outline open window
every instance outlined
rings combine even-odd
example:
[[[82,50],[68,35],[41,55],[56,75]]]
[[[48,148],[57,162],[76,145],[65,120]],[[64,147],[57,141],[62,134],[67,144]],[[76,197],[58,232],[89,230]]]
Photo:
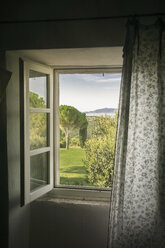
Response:
[[[121,66],[103,66],[96,66],[92,65],[84,66],[57,66],[40,64],[26,58],[35,59],[35,57],[27,57],[23,55],[19,55],[22,59],[23,78],[24,86],[20,94],[20,99],[24,91],[24,97],[20,101],[24,107],[19,111],[23,115],[22,130],[24,153],[21,153],[23,163],[23,174],[22,185],[24,185],[22,189],[23,201],[25,204],[36,199],[46,193],[50,192],[50,195],[60,198],[96,200],[106,201],[110,199],[111,185],[104,183],[102,178],[100,177],[98,182],[89,180],[89,172],[84,161],[88,159],[86,155],[86,146],[80,144],[80,133],[81,125],[77,124],[77,128],[73,128],[70,134],[70,151],[74,150],[80,155],[78,159],[74,153],[71,157],[65,156],[67,152],[66,143],[66,136],[60,122],[60,105],[67,105],[76,108],[81,115],[86,116],[88,123],[87,133],[85,143],[91,140],[95,120],[98,120],[100,116],[110,121],[114,122],[114,118],[117,113],[118,106],[121,75]],[[84,101],[84,107],[76,104]],[[101,105],[93,105],[94,102],[99,102]],[[89,54],[85,60],[89,62]],[[73,101],[67,101],[68,96]],[[101,136],[99,140],[104,140]],[[105,160],[100,157],[100,161]],[[114,156],[111,160],[112,165]],[[94,64],[93,60],[90,64]],[[111,64],[115,63],[112,60]],[[114,137],[113,144],[115,143]],[[89,97],[91,98],[89,103]],[[100,112],[102,108],[103,112]]]
[[[61,143],[66,138],[61,128],[60,117],[60,106],[69,106],[75,108],[77,103],[81,108],[77,107],[78,113],[82,115],[87,120],[89,127],[86,134],[86,143],[90,144],[95,123],[101,120],[99,124],[105,120],[105,121],[116,125],[116,120],[119,96],[121,73],[121,68],[79,69],[66,69],[53,71],[50,67],[38,64],[28,61],[24,61],[24,124],[25,138],[24,142],[25,180],[25,204],[48,192],[55,187],[53,193],[59,197],[79,198],[88,199],[94,198],[101,199],[109,196],[110,184],[103,183],[104,178],[104,168],[99,176],[98,172],[98,181],[89,181],[89,171],[85,166],[85,151],[85,146],[81,146],[79,137],[80,133],[80,125],[79,120],[72,130],[70,142],[70,153],[65,144],[61,149]],[[98,136],[104,146],[104,139],[113,139],[113,145],[112,149],[114,149],[116,130],[116,126],[113,126],[113,136]],[[111,106],[111,108],[101,108],[101,106]],[[80,94],[76,96],[76,87]],[[66,102],[68,98],[72,102]],[[66,98],[66,93],[70,97]],[[112,165],[114,156],[111,160]],[[102,167],[96,169],[99,171]],[[102,152],[99,149],[98,153]],[[86,108],[82,109],[84,105]]]
[[[27,203],[37,198],[47,192],[51,190],[53,186],[53,75],[53,71],[50,67],[41,65],[35,63],[24,61],[24,129],[25,133],[24,138],[24,162],[25,166],[24,173],[25,182],[24,180],[25,194],[24,200],[26,204]]]
[[[84,192],[83,197],[87,195],[92,199],[95,191],[97,196],[101,199],[101,194],[105,196],[111,189],[112,184],[115,144],[119,98],[121,75],[121,68],[115,68],[108,68],[66,69],[59,69],[55,70],[55,91],[54,95],[55,99],[55,130],[55,183],[56,191],[64,197],[69,195],[72,199],[77,189],[76,196],[77,197],[77,192]],[[81,128],[81,124],[77,117],[77,110],[79,115],[86,118],[85,119],[88,125],[84,126],[84,121]],[[82,144],[81,133],[81,129],[85,130],[85,138]]]

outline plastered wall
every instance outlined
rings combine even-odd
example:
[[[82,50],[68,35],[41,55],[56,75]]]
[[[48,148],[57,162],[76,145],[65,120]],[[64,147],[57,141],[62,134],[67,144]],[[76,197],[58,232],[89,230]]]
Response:
[[[0,10],[0,21],[17,21],[21,20],[23,21],[48,20],[57,19],[60,21],[54,22],[42,22],[9,23],[0,23],[1,31],[0,47],[3,49],[36,49],[63,48],[90,47],[119,46],[123,45],[124,40],[125,26],[127,19],[121,18],[101,20],[96,20],[90,21],[86,20],[80,21],[81,20],[73,21],[68,19],[77,18],[90,18],[95,17],[118,16],[141,14],[145,14],[165,12],[165,8],[164,1],[160,0],[133,1],[129,0],[82,0],[70,0],[72,1],[64,0],[32,1],[33,0],[15,1],[6,0],[2,2]],[[63,19],[67,19],[67,21],[62,21]]]
[[[31,206],[31,212],[30,235],[30,248],[85,248],[107,248],[108,221],[109,209],[109,204],[93,203],[82,203],[74,201],[68,203],[67,201],[59,200],[50,200],[48,201],[43,199],[32,203]]]
[[[9,248],[38,248],[42,247],[49,248],[49,247],[56,248],[70,247],[75,248],[80,247],[85,247],[106,248],[108,225],[109,204],[98,204],[85,203],[81,204],[76,202],[70,203],[61,201],[59,202],[44,198],[33,202],[25,206],[21,207],[21,201],[20,197],[21,193],[21,186],[20,143],[20,109],[19,64],[19,56],[12,53],[8,52],[6,57],[7,59],[7,69],[13,73],[7,88],[7,137],[8,159],[8,174],[9,196]]]
[[[21,190],[20,179],[20,112],[19,89],[19,57],[9,54],[8,53],[6,60],[7,69],[12,72],[12,76],[8,84],[7,91],[7,135],[8,169],[8,177],[9,199],[9,248],[29,248],[29,228],[30,218],[29,205],[21,207],[20,194]]]

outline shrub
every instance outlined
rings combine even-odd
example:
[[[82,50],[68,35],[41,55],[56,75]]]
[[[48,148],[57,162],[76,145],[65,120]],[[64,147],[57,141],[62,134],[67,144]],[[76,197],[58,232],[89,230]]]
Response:
[[[95,124],[91,139],[87,141],[85,145],[86,157],[83,161],[86,167],[88,174],[88,179],[91,184],[96,186],[103,187],[112,187],[113,173],[114,154],[115,146],[116,131],[117,121],[117,115],[116,113],[115,117],[107,116],[103,117],[103,116],[96,118]]]
[[[66,141],[65,134],[60,128],[60,148],[66,148]]]
[[[64,140],[60,140],[60,148],[66,148],[66,140],[62,139]]]
[[[87,138],[87,127],[83,128],[80,128],[79,133],[79,143],[81,148],[83,148],[85,144],[85,142]]]
[[[71,146],[79,146],[80,145],[79,142],[79,138],[77,137],[73,137],[75,138],[70,138],[70,141],[69,142]]]

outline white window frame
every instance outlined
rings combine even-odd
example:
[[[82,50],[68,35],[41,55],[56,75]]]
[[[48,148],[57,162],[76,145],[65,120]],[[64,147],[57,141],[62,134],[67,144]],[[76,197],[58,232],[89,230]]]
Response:
[[[63,185],[60,184],[60,136],[59,113],[59,73],[65,74],[78,73],[78,74],[107,73],[121,73],[122,67],[110,67],[106,66],[100,67],[77,67],[59,67],[54,68],[31,61],[23,57],[24,65],[24,131],[25,129],[24,138],[24,165],[25,163],[24,172],[24,203],[26,204],[49,192],[49,197],[62,198],[76,200],[81,200],[106,201],[110,201],[111,188],[103,188],[91,186],[85,186]],[[48,147],[40,148],[30,151],[29,132],[29,112],[37,113],[41,112],[50,114],[50,129],[49,134],[50,146]],[[49,92],[48,96],[50,105],[49,108],[41,109],[39,108],[29,109],[29,71],[32,70],[47,74],[49,75]],[[40,154],[49,151],[50,153],[50,158],[48,184],[35,189],[34,191],[30,192],[30,156]]]
[[[55,180],[54,181],[54,187],[52,192],[51,190],[50,196],[54,196],[60,198],[74,199],[85,200],[108,201],[110,200],[110,198],[111,188],[103,188],[92,186],[82,186],[62,185],[58,182],[60,182],[60,145],[59,147],[60,141],[60,136],[59,113],[59,74],[72,74],[76,73],[80,74],[105,73],[121,73],[122,69],[122,67],[109,67],[103,66],[105,67],[77,67],[79,68],[72,67],[66,68],[68,67],[62,68],[54,68],[54,80],[55,78],[54,87],[54,99],[55,97],[54,104],[54,148],[55,146],[54,153],[54,167],[55,165],[54,176]]]
[[[36,199],[46,193],[50,191],[53,187],[53,71],[51,67],[39,64],[32,61],[23,59],[24,63],[24,131],[24,165],[25,163],[24,172],[24,203],[26,204]],[[30,70],[31,70],[47,74],[48,76],[48,85],[49,85],[48,89],[49,107],[47,108],[30,108],[29,105],[29,74]],[[49,146],[47,147],[40,148],[33,150],[30,151],[29,130],[30,130],[29,119],[30,113],[48,113],[50,117],[49,118],[49,125],[48,129],[49,141]],[[48,173],[48,184],[37,188],[33,191],[31,193],[30,188],[30,156],[37,155],[37,154],[46,153],[44,152],[49,152],[49,156]]]

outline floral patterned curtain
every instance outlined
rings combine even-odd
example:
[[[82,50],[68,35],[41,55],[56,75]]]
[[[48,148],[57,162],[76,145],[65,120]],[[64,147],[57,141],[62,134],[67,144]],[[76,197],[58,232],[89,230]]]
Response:
[[[165,149],[165,39],[164,24],[160,19],[153,25],[144,25],[140,24],[136,21],[128,22],[126,39],[124,49],[124,55],[122,81],[120,97],[118,126],[115,157],[114,177],[111,201],[110,221],[109,230],[109,248],[161,248],[165,247]]]

